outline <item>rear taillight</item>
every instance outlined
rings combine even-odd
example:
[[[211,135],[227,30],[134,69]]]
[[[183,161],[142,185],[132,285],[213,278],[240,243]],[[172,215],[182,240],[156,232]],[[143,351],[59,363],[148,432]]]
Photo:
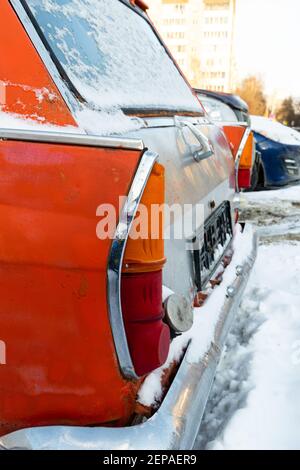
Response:
[[[251,132],[248,137],[240,158],[239,167],[238,179],[239,187],[242,188],[247,189],[251,187],[251,183],[252,169],[255,158],[255,143],[253,133]]]
[[[142,376],[161,366],[167,359],[170,343],[170,329],[163,321],[164,313],[162,302],[162,271],[165,263],[163,233],[163,210],[155,212],[159,215],[153,221],[152,205],[162,206],[164,202],[164,168],[156,163],[149,179],[141,201],[140,209],[133,225],[136,230],[135,223],[139,226],[138,231],[142,236],[128,239],[123,263],[121,283],[121,302],[125,329],[130,353],[136,374]]]
[[[231,148],[234,157],[236,161],[238,174],[237,177],[237,187],[243,189],[247,189],[251,187],[251,179],[252,169],[254,161],[255,155],[255,145],[253,133],[249,129],[242,126],[224,126],[224,131]]]

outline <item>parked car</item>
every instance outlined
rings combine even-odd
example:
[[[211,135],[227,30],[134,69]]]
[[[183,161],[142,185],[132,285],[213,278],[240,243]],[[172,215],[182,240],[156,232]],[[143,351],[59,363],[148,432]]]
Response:
[[[250,124],[251,123],[248,104],[238,96],[233,94],[221,92],[217,92],[201,89],[197,89],[196,92],[201,102],[209,115],[214,122],[237,122],[246,123]]]
[[[243,154],[240,153],[237,163],[238,171],[238,188],[246,190],[255,190],[260,186],[262,177],[260,173],[261,169],[261,158],[253,139],[253,133],[249,133],[248,138],[248,145],[244,146],[242,139],[244,134],[251,129],[251,122],[247,103],[238,96],[233,94],[216,92],[205,90],[196,90],[197,95],[209,116],[212,121],[222,126],[232,146],[234,155],[238,156],[238,147],[242,141]],[[233,123],[238,123],[245,128],[243,132],[242,128],[232,126]],[[230,122],[231,126],[227,127]]]
[[[143,1],[136,0],[2,0],[0,15],[0,78],[5,91],[0,114],[0,213],[1,219],[0,258],[0,344],[7,353],[0,364],[0,447],[35,449],[131,449],[135,448],[186,449],[193,446],[223,345],[255,260],[256,239],[250,230],[244,237],[240,255],[236,237],[242,236],[236,222],[234,162],[228,142],[220,128],[209,121],[199,102],[148,19]],[[221,283],[224,269],[230,270],[225,286],[218,287],[217,308],[208,313],[209,332],[197,327],[194,336],[184,336],[193,331],[194,305],[201,305],[214,286]],[[138,398],[151,373],[161,367],[163,374],[163,394],[148,406]],[[188,218],[196,221],[181,237],[167,236],[165,232],[176,232],[182,223],[181,215],[187,206]],[[175,206],[180,210],[168,218],[165,210]],[[2,128],[6,118],[15,128]],[[200,206],[202,218],[192,217]],[[152,209],[160,209],[153,218]],[[164,219],[161,209],[165,203]]]
[[[265,188],[279,187],[285,185],[297,182],[300,178],[300,133],[297,131],[272,120],[258,116],[251,116],[252,128],[254,132],[258,150],[261,154],[261,186]]]

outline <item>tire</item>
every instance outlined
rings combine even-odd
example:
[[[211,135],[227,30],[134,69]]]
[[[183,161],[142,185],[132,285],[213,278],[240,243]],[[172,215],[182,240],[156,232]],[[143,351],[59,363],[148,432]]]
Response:
[[[256,158],[254,166],[252,171],[251,182],[251,186],[248,191],[259,191],[264,189],[265,187],[265,178],[263,165],[259,156],[258,158]]]

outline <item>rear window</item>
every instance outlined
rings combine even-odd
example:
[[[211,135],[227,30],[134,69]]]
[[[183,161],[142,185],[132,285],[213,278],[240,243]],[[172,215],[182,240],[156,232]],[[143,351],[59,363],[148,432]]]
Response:
[[[102,108],[120,107],[127,110],[165,110],[201,112],[201,107],[150,25],[147,20],[119,0],[28,0],[24,0],[39,26],[48,45],[56,57],[65,74],[81,96],[94,107]]]
[[[198,95],[201,102],[203,106],[210,118],[214,122],[237,122],[238,119],[233,110],[229,106],[222,102],[213,98],[207,97],[203,95]]]

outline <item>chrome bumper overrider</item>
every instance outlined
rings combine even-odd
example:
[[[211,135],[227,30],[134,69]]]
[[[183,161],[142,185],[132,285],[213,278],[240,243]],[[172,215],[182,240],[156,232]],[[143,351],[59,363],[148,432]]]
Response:
[[[124,428],[96,428],[59,426],[25,429],[0,438],[0,448],[9,449],[56,450],[179,450],[188,450],[193,447],[207,402],[221,353],[250,274],[256,258],[257,250],[257,235],[253,233],[250,253],[242,265],[237,267],[235,280],[227,289],[228,294],[224,302],[214,334],[214,338],[208,353],[197,362],[188,361],[188,350],[184,358],[173,383],[161,406],[154,416],[143,424]]]

